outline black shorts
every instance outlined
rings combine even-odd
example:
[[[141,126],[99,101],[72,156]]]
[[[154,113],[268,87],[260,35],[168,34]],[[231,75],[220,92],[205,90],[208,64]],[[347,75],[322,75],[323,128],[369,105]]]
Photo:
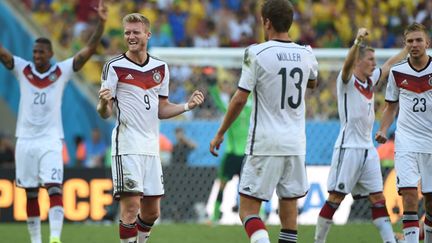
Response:
[[[239,155],[232,154],[230,153],[231,154],[226,154],[221,162],[218,173],[218,178],[222,180],[227,181],[231,179],[234,175],[240,175],[241,170],[244,157],[244,155],[239,156]]]

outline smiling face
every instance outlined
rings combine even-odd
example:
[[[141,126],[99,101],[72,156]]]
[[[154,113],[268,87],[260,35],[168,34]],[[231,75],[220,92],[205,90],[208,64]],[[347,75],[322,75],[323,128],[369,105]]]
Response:
[[[148,39],[150,38],[151,34],[151,33],[147,27],[147,26],[140,22],[127,22],[125,23],[124,24],[124,39],[129,51],[133,53],[144,51],[146,51],[147,47]]]

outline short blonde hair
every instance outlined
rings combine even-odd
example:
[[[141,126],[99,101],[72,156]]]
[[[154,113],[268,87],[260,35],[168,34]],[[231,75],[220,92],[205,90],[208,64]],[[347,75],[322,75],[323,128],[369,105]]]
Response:
[[[127,23],[135,23],[139,22],[141,23],[149,29],[150,29],[150,21],[146,17],[141,14],[137,13],[133,13],[126,15],[122,20],[123,25],[125,25]]]
[[[418,23],[414,22],[416,23],[413,23],[406,28],[404,32],[404,36],[406,39],[406,35],[412,32],[420,31],[424,33],[425,33],[426,36],[429,37],[428,32],[426,28],[423,24]]]

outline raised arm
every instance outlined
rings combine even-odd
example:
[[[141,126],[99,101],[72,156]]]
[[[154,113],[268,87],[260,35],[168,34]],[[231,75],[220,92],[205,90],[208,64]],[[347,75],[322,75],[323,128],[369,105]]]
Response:
[[[13,61],[13,57],[11,53],[0,44],[0,60],[6,68],[10,70],[12,69],[14,65]]]
[[[390,126],[393,122],[398,111],[399,106],[399,102],[386,102],[386,103],[381,121],[381,124],[379,129],[376,133],[375,138],[376,141],[380,143],[385,143],[387,140],[387,131]]]
[[[358,56],[359,51],[359,47],[364,38],[368,35],[367,29],[365,28],[360,28],[357,33],[357,35],[353,45],[350,49],[346,58],[343,65],[342,72],[342,80],[344,83],[348,83],[349,79],[351,78],[354,67],[355,62]]]
[[[100,0],[97,9],[96,9],[98,13],[99,19],[95,30],[92,35],[89,39],[85,47],[75,54],[73,61],[73,65],[74,71],[77,71],[81,69],[84,65],[96,51],[98,45],[101,39],[104,30],[105,22],[107,18],[107,8],[105,5],[104,0]]]
[[[167,119],[178,115],[188,110],[196,108],[196,107],[204,102],[204,96],[202,92],[197,90],[196,90],[191,96],[186,104],[174,104],[169,102],[168,98],[159,98],[159,111],[158,115],[159,119]]]
[[[382,65],[381,70],[382,73],[381,74],[380,79],[378,83],[376,91],[377,90],[379,90],[382,86],[386,84],[387,82],[388,75],[390,70],[393,65],[401,61],[406,58],[409,52],[409,48],[406,44],[404,48],[400,52],[395,55],[391,57]]]
[[[241,89],[238,89],[232,98],[229,104],[227,112],[222,123],[213,139],[210,143],[210,151],[214,156],[218,156],[217,150],[219,149],[220,145],[223,141],[225,133],[231,125],[236,119],[239,115],[248,100],[249,92],[245,91]]]

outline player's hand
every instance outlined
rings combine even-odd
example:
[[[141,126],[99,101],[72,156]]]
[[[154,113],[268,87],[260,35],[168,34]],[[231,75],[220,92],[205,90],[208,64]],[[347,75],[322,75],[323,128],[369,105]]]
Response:
[[[189,99],[188,104],[189,109],[193,109],[204,102],[204,96],[202,92],[196,89]]]
[[[104,22],[107,20],[108,12],[108,10],[105,4],[104,0],[100,0],[97,8],[94,9],[98,12],[98,14],[100,19]]]
[[[99,99],[104,103],[106,103],[113,98],[111,92],[111,90],[107,88],[102,88],[99,92]]]
[[[217,157],[218,156],[218,152],[215,151],[218,150],[219,150],[221,142],[222,143],[224,139],[224,137],[217,134],[216,134],[212,141],[210,143],[210,151],[212,154],[212,155]]]
[[[387,138],[384,132],[380,131],[377,131],[375,135],[375,139],[378,143],[382,143],[382,144],[386,143],[387,139]]]
[[[368,30],[365,28],[360,28],[357,33],[356,39],[360,42],[363,41],[368,34]]]

